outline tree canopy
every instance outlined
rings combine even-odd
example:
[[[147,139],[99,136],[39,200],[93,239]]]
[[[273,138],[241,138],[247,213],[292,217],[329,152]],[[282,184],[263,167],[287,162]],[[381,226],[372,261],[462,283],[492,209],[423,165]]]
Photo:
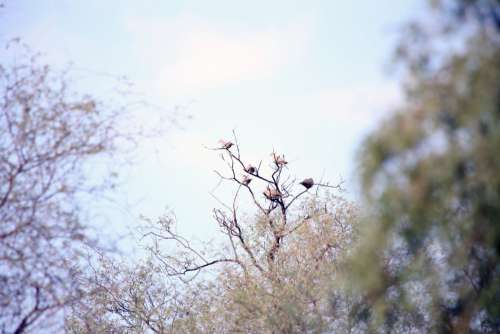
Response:
[[[434,31],[435,35],[426,34],[426,26],[415,26],[415,33],[401,45],[399,54],[407,71],[407,100],[397,113],[382,124],[363,144],[359,156],[361,180],[368,209],[365,227],[367,234],[355,259],[355,273],[370,273],[360,277],[360,285],[368,289],[364,293],[373,307],[374,325],[392,328],[403,312],[420,318],[418,326],[422,332],[463,333],[471,331],[480,333],[497,332],[500,328],[499,289],[500,215],[500,180],[498,155],[500,141],[500,20],[500,5],[498,1],[469,1],[447,2],[443,1],[436,4],[440,21]],[[438,46],[443,51],[436,54]]]

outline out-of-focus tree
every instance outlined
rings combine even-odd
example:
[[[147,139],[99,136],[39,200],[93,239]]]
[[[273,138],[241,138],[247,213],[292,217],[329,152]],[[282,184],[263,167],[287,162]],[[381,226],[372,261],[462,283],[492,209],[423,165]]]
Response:
[[[349,300],[340,297],[333,298],[327,293],[330,279],[337,275],[337,264],[350,250],[356,234],[353,226],[356,210],[353,204],[340,197],[328,193],[329,188],[340,188],[316,182],[309,178],[299,183],[290,175],[285,157],[273,152],[268,170],[255,163],[250,164],[241,156],[239,144],[225,141],[216,149],[227,164],[227,172],[217,172],[221,179],[234,185],[235,192],[229,203],[220,202],[223,207],[214,210],[214,218],[227,241],[222,247],[212,247],[208,243],[199,247],[177,233],[175,219],[169,215],[149,223],[146,234],[150,256],[147,265],[139,265],[134,269],[117,270],[131,274],[118,274],[104,266],[98,275],[87,277],[87,284],[102,293],[93,294],[67,318],[67,330],[74,333],[90,333],[101,327],[127,333],[285,333],[326,332],[351,326],[348,315]],[[250,204],[256,211],[246,214],[240,207]]]
[[[102,184],[95,175],[91,177],[84,172],[90,160],[115,152],[117,140],[126,139],[118,128],[120,115],[117,110],[107,109],[102,102],[90,96],[78,94],[73,90],[65,74],[54,70],[41,63],[39,56],[21,46],[20,42],[13,41],[2,56],[4,64],[0,65],[0,333],[17,333],[30,332],[62,322],[60,311],[83,295],[76,278],[82,253],[86,247],[95,245],[84,224],[78,195],[104,189],[112,184],[110,177]]]
[[[411,25],[398,51],[406,72],[407,99],[405,105],[365,140],[360,156],[360,176],[368,210],[361,246],[353,263],[348,263],[352,270],[348,278],[353,284],[354,293],[363,298],[358,308],[358,318],[368,324],[371,332],[499,333],[500,326],[500,158],[500,2],[495,0],[459,1],[433,1],[433,10],[423,23]]]

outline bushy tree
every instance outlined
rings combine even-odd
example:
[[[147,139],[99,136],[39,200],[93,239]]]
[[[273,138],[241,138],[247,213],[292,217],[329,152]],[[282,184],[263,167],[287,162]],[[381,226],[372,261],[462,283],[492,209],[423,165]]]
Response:
[[[360,154],[360,176],[368,209],[364,237],[354,262],[347,265],[352,269],[350,277],[356,277],[359,285],[354,285],[354,292],[363,297],[362,317],[371,327],[371,331],[387,332],[492,333],[500,331],[500,267],[499,263],[500,247],[500,114],[500,1],[434,1],[434,21],[411,25],[398,51],[405,69],[407,98],[402,108],[366,139]]]

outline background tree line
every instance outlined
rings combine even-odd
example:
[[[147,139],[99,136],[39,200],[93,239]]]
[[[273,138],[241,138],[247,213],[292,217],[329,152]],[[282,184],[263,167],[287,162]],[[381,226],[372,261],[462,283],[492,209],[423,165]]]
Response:
[[[404,79],[405,102],[367,137],[359,149],[358,160],[362,197],[357,204],[342,198],[342,184],[323,183],[308,175],[298,177],[282,152],[273,152],[267,161],[248,161],[236,135],[211,149],[224,160],[226,168],[217,172],[221,184],[233,190],[233,197],[212,212],[225,241],[221,245],[198,244],[177,233],[175,217],[169,214],[156,219],[144,218],[142,241],[148,256],[135,263],[99,250],[98,243],[86,231],[84,215],[80,215],[77,195],[107,184],[89,184],[83,176],[83,165],[93,158],[116,151],[116,142],[128,137],[115,126],[121,111],[105,110],[97,99],[72,93],[62,77],[30,56],[15,66],[0,66],[1,115],[0,214],[0,329],[6,333],[39,332],[64,320],[64,331],[71,333],[496,333],[500,331],[500,224],[500,74],[500,1],[492,0],[430,1],[429,21],[408,23],[395,54]]]

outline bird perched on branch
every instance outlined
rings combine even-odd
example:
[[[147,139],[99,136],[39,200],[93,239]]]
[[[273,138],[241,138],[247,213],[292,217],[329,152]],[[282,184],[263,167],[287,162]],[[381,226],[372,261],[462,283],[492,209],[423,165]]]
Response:
[[[287,164],[288,163],[284,158],[284,156],[278,155],[274,152],[271,155],[273,159],[273,160],[277,166],[282,166]]]
[[[279,190],[275,189],[271,189],[270,187],[267,187],[265,191],[263,193],[266,198],[271,201],[278,200],[282,195]]]
[[[234,144],[230,141],[226,141],[222,139],[220,140],[219,141],[221,150],[222,149],[230,149]]]
[[[301,182],[299,183],[307,189],[310,189],[314,184],[314,180],[311,178],[307,178],[305,179]]]
[[[253,166],[249,164],[245,169],[245,171],[251,174],[255,174],[256,170],[257,169]]]
[[[242,178],[241,183],[245,184],[243,185],[248,185],[252,180],[251,178],[245,175],[243,175]]]

